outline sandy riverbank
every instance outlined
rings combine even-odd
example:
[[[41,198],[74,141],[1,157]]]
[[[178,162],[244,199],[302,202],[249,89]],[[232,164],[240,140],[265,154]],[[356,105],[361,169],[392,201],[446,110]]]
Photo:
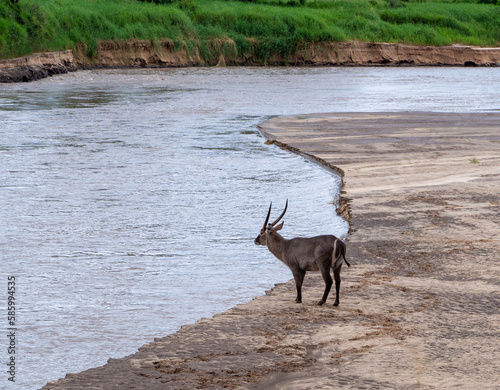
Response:
[[[351,232],[348,242],[348,257],[354,268],[342,271],[341,306],[332,308],[333,299],[323,307],[314,306],[323,289],[319,274],[307,274],[301,305],[294,303],[294,287],[292,283],[280,285],[266,295],[215,316],[184,327],[178,332],[141,347],[138,353],[121,359],[110,360],[108,364],[46,384],[45,389],[109,389],[113,388],[184,389],[250,388],[255,389],[320,389],[331,388],[354,389],[497,389],[500,369],[500,262],[500,198],[500,113],[452,114],[415,112],[411,113],[323,114],[275,118],[261,125],[261,129],[267,138],[317,157],[343,170],[345,197],[349,199]]]
[[[459,45],[435,47],[392,43],[378,43],[351,41],[347,42],[321,42],[299,46],[288,57],[278,53],[265,59],[257,58],[254,51],[247,53],[237,53],[235,42],[228,38],[214,40],[207,43],[215,54],[210,58],[203,57],[199,48],[187,49],[185,45],[175,44],[172,40],[166,39],[157,42],[140,40],[118,41],[104,41],[99,43],[94,57],[89,57],[85,46],[81,46],[75,51],[71,50],[49,53],[39,53],[17,59],[0,60],[0,83],[32,81],[57,74],[64,73],[81,68],[122,68],[208,66],[282,66],[286,65],[297,66],[470,66],[500,66],[500,47],[489,48]]]

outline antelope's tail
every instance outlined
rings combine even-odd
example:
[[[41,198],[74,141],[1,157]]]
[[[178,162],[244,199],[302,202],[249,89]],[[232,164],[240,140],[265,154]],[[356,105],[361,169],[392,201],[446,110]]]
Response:
[[[345,247],[344,245],[341,249],[343,259],[347,265],[349,269],[351,266],[351,265],[347,260],[345,257]]]
[[[346,263],[349,268],[352,266],[350,264],[345,257],[345,244],[339,240],[337,239],[334,244],[333,252],[332,253],[332,257],[334,257],[335,262],[333,266],[334,269],[336,269],[342,264],[342,260]],[[340,255],[336,258],[337,250],[337,245],[339,245]]]

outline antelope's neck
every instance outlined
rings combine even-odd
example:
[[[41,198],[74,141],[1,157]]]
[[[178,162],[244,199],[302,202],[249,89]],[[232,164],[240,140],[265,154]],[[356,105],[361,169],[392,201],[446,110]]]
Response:
[[[267,238],[267,244],[268,248],[272,254],[282,261],[284,261],[284,259],[285,245],[287,240],[284,238],[279,234],[274,232],[274,233],[269,235]]]

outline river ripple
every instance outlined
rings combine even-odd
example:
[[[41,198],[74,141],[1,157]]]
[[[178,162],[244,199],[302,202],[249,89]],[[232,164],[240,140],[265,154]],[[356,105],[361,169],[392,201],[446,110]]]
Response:
[[[336,216],[332,202],[338,194],[338,179],[315,165],[272,146],[266,146],[254,125],[272,116],[316,112],[414,110],[447,111],[498,110],[500,84],[497,69],[425,68],[193,68],[183,69],[86,71],[51,78],[35,83],[0,86],[0,153],[2,172],[0,185],[2,280],[13,274],[17,277],[18,359],[16,380],[25,389],[37,388],[53,379],[105,363],[109,357],[121,357],[134,352],[140,345],[177,330],[181,326],[244,302],[291,277],[289,270],[253,241],[263,222],[269,202],[273,201],[278,214],[287,197],[290,201],[283,235],[345,234],[348,225]]]

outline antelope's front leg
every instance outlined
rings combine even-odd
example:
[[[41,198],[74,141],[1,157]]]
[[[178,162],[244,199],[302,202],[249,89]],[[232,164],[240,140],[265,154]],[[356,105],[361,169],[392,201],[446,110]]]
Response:
[[[302,301],[301,291],[305,273],[304,271],[296,270],[297,271],[292,271],[295,280],[297,293],[296,302],[297,303],[301,303]]]

